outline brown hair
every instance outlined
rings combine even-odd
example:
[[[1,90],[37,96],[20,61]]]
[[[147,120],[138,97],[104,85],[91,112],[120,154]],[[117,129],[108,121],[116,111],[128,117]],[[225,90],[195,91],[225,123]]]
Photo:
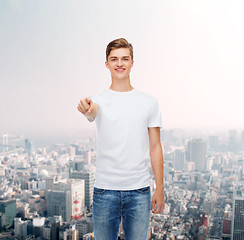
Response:
[[[106,59],[108,62],[108,57],[111,51],[115,49],[124,48],[128,48],[130,52],[131,58],[133,61],[133,47],[131,43],[127,43],[129,42],[124,38],[118,38],[120,39],[116,39],[112,41],[107,45],[106,52]]]

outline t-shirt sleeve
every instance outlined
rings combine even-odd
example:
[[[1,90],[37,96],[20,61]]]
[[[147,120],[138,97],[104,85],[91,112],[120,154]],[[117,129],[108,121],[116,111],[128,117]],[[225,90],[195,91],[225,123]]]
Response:
[[[156,99],[154,99],[152,107],[150,116],[149,117],[148,123],[148,127],[160,127],[161,130],[162,128],[162,121],[160,109],[158,103]]]

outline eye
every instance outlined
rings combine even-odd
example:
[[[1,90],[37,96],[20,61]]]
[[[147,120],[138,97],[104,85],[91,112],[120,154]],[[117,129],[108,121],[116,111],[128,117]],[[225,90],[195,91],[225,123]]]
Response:
[[[126,58],[123,60],[127,61],[130,59]]]

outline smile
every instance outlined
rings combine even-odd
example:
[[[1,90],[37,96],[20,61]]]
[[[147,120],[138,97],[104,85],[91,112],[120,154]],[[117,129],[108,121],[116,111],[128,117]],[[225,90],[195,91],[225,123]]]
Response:
[[[118,72],[122,72],[126,69],[122,68],[121,68],[114,69]]]

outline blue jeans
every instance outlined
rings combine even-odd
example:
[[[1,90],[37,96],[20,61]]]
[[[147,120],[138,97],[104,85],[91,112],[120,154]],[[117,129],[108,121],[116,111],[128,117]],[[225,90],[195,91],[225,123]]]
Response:
[[[150,186],[138,189],[122,191],[118,190],[110,190],[98,188],[94,187],[93,198],[93,229],[96,240],[117,240],[118,238],[119,227],[122,217],[122,222],[124,233],[125,240],[146,240],[149,226],[151,205],[151,197]]]

